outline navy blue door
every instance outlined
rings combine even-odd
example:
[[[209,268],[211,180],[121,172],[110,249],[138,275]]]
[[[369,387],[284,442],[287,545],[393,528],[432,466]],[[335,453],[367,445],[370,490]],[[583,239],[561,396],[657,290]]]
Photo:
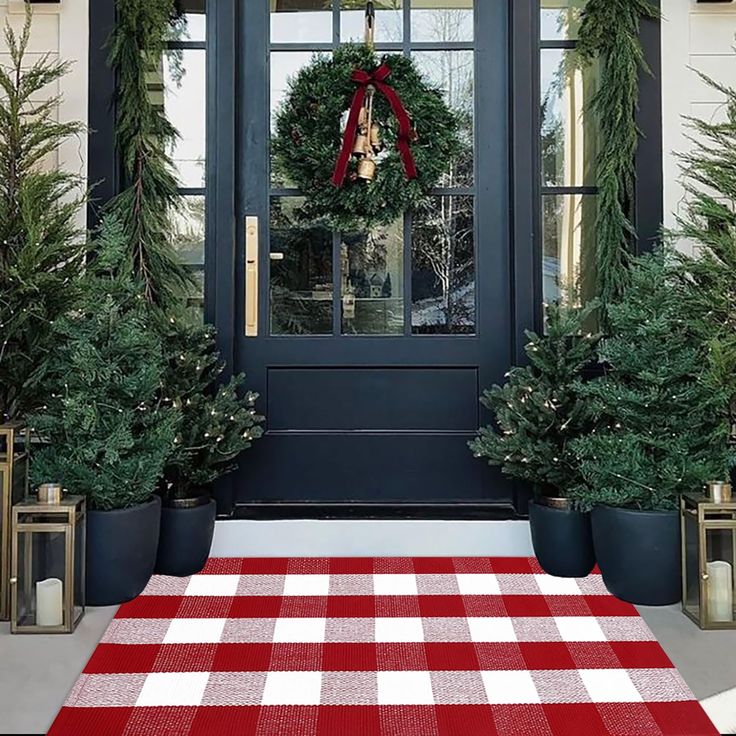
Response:
[[[243,509],[279,506],[317,509],[338,504],[376,505],[380,507],[510,505],[512,488],[468,451],[467,444],[484,418],[478,400],[481,387],[500,380],[511,362],[512,341],[509,212],[509,147],[508,2],[483,0],[427,3],[391,0],[378,4],[377,49],[410,54],[462,117],[466,153],[424,205],[391,225],[371,232],[338,233],[298,227],[293,217],[303,195],[271,172],[269,142],[274,112],[285,93],[287,80],[317,52],[329,53],[340,42],[362,38],[363,2],[317,0],[248,0],[246,12],[241,13],[236,108],[238,151],[236,175],[235,363],[261,395],[261,408],[268,418],[267,434],[245,457],[234,483],[234,502]],[[258,289],[246,272],[247,227],[258,240]],[[249,298],[258,315],[254,324],[246,325]]]

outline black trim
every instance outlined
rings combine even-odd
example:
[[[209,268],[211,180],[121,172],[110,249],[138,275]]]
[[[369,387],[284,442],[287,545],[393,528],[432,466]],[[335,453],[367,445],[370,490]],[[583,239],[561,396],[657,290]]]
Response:
[[[377,519],[396,520],[400,519],[429,520],[520,520],[527,517],[518,514],[511,504],[420,503],[378,504],[359,503],[329,504],[307,502],[295,503],[262,503],[236,504],[232,515],[227,518],[261,520],[305,519]]]
[[[89,77],[88,126],[90,132],[88,138],[88,182],[93,189],[87,212],[87,224],[89,229],[94,229],[98,223],[100,208],[120,191],[120,169],[115,142],[116,109],[115,102],[116,76],[108,64],[107,42],[115,26],[116,16],[114,0],[95,0],[89,4],[89,58],[88,69]]]

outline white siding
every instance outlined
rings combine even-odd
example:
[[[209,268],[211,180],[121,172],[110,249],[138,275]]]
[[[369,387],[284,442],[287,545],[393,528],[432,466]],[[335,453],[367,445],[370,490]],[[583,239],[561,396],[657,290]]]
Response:
[[[665,225],[673,226],[684,195],[676,153],[686,151],[693,145],[687,138],[688,132],[683,121],[683,115],[716,120],[724,114],[723,97],[704,83],[693,70],[697,70],[728,86],[736,86],[736,54],[733,47],[736,43],[736,3],[722,4],[697,3],[693,0],[663,0],[662,70],[664,153],[664,197]],[[683,243],[682,248],[691,251],[691,244]]]
[[[29,60],[37,59],[42,55],[48,53],[73,63],[70,73],[49,93],[61,94],[62,98],[58,114],[61,121],[78,120],[87,123],[88,95],[88,0],[63,0],[60,4],[34,5],[34,18],[28,52]],[[86,178],[87,172],[87,134],[66,142],[59,151],[57,161],[65,168]],[[24,23],[25,3],[20,0],[0,0],[0,25],[4,28],[6,21],[18,32]],[[0,62],[8,62],[7,48],[3,34],[0,38]],[[84,226],[84,212],[80,212],[80,224]]]

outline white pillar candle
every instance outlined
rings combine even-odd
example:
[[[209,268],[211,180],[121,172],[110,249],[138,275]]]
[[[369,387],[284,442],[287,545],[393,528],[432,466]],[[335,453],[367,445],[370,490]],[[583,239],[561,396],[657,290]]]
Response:
[[[708,562],[706,566],[708,576],[707,585],[707,601],[709,620],[715,622],[733,622],[733,577],[732,566],[727,561],[718,561]]]
[[[62,581],[56,578],[50,578],[36,583],[36,624],[39,626],[61,626],[63,623],[63,586]]]

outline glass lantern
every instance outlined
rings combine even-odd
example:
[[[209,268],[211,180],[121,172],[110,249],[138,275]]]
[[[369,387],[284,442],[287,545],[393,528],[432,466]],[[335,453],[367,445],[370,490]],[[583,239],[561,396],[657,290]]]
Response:
[[[29,434],[27,427],[19,422],[0,423],[0,620],[8,620],[10,613],[10,596],[11,532],[11,509],[14,504],[26,498],[28,494],[28,454]]]
[[[721,488],[729,489],[727,494],[687,494],[681,498],[681,508],[683,593],[683,612],[703,629],[736,629],[734,585],[736,566],[736,503],[730,499],[730,487],[726,484],[716,484]]]
[[[86,499],[81,496],[66,496],[54,503],[41,503],[36,498],[14,505],[13,512],[11,598],[11,633],[72,633],[83,616],[85,607],[85,557]]]

